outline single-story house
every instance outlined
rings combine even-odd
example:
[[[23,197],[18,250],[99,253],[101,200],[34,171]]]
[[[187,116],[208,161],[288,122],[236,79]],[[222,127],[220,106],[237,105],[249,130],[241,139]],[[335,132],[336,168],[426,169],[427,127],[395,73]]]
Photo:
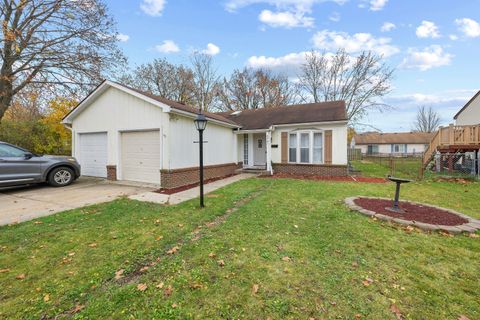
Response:
[[[352,138],[351,146],[354,148],[361,149],[362,154],[367,155],[408,155],[421,156],[428,147],[434,133],[412,132],[390,133],[368,132],[367,133],[357,134]]]
[[[476,125],[480,124],[480,89],[457,113],[454,117],[455,124],[459,126],[472,125]]]
[[[193,122],[198,113],[198,109],[143,92],[118,83],[106,80],[101,84],[64,118],[62,123],[72,130],[72,155],[77,158],[82,167],[82,175],[160,184],[164,188],[174,188],[198,182],[198,133]],[[271,174],[275,172],[284,173],[341,176],[347,175],[347,119],[344,101],[329,102],[289,106],[276,108],[219,113],[204,112],[208,122],[204,135],[204,147],[205,179],[227,176],[242,168],[260,168]]]

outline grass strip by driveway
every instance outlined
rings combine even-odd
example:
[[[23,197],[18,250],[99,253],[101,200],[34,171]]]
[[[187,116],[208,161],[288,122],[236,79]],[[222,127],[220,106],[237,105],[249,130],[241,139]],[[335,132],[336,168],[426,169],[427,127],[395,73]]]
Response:
[[[119,228],[116,218],[128,219],[131,225],[120,224],[126,233],[142,236],[139,240],[124,238],[124,250],[131,250],[130,256],[119,249],[111,253],[104,250],[102,259],[98,256],[76,267],[87,268],[88,277],[77,277],[74,284],[64,275],[75,260],[65,266],[57,262],[51,270],[44,269],[38,262],[46,263],[48,256],[38,259],[35,274],[43,274],[43,286],[27,277],[23,280],[13,280],[18,271],[0,274],[1,296],[0,309],[4,318],[38,318],[43,315],[51,317],[57,315],[82,319],[301,319],[458,319],[462,314],[471,319],[480,319],[480,302],[477,295],[480,290],[480,239],[462,235],[451,237],[408,230],[368,218],[348,210],[342,202],[345,197],[357,195],[391,197],[394,191],[392,184],[343,183],[278,179],[250,179],[220,189],[209,199],[207,210],[197,210],[194,202],[168,208],[122,200],[98,207],[97,216],[108,216],[92,225],[110,230]],[[410,183],[401,190],[405,199],[449,207],[479,218],[477,194],[480,190],[479,183],[462,184],[443,182]],[[16,253],[23,242],[19,231],[4,237],[4,231],[11,232],[14,228],[23,231],[38,227],[57,228],[58,234],[35,232],[37,244],[49,242],[43,253],[55,251],[52,246],[66,232],[72,239],[93,228],[90,220],[74,220],[74,211],[57,216],[72,222],[61,224],[52,220],[52,226],[31,223],[0,230],[0,245],[9,246],[8,252],[0,257],[0,268],[14,265],[33,254],[30,249],[22,253]],[[256,195],[243,204],[227,219],[202,230],[202,236],[194,241],[184,241],[175,255],[163,253],[183,239],[194,239],[197,226],[219,219],[228,210],[252,194]],[[127,282],[111,280],[121,267],[128,274],[159,255],[161,260]],[[118,241],[108,236],[95,248],[88,247],[88,242],[82,241],[78,247],[88,253]],[[155,220],[159,214],[164,221],[160,229],[164,235],[157,249]],[[78,304],[84,307],[75,314],[63,313]],[[50,293],[49,301],[43,301],[46,293]],[[82,217],[91,217],[77,212]]]
[[[195,200],[176,206],[168,207],[124,199],[81,209],[69,211],[17,225],[1,227],[0,232],[0,302],[0,318],[31,318],[50,317],[71,309],[89,297],[91,292],[113,277],[115,271],[121,268],[127,273],[136,269],[139,264],[162,252],[184,238],[188,237],[195,228],[222,215],[238,201],[266,186],[260,181],[254,180],[247,183],[236,183],[235,187],[222,189],[216,192],[214,197],[206,199],[208,207],[200,211]]]

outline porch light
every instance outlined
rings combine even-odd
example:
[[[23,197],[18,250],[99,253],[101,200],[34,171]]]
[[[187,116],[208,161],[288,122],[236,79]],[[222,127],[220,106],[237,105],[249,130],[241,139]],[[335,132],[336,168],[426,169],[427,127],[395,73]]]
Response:
[[[203,113],[199,113],[194,121],[196,129],[200,132],[201,131],[205,130],[208,121]]]

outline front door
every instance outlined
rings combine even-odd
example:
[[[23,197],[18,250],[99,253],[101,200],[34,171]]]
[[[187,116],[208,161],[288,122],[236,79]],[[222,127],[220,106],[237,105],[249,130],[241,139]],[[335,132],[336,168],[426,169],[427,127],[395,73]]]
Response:
[[[266,165],[266,147],[265,134],[254,134],[253,136],[254,150],[254,165],[258,166],[262,166]]]

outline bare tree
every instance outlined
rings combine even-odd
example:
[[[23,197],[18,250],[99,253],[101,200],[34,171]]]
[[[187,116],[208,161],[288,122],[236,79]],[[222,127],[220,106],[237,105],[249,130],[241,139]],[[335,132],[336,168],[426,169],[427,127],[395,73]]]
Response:
[[[119,79],[123,83],[165,98],[183,103],[189,104],[193,102],[193,90],[194,86],[193,77],[193,71],[190,69],[181,65],[177,66],[164,59],[156,59],[152,62],[143,64],[134,69],[131,73],[123,76]]]
[[[117,46],[117,35],[113,19],[109,16],[106,6],[102,0],[5,0],[0,3],[0,20],[2,24],[0,44],[0,54],[2,61],[0,72],[0,121],[16,95],[27,86],[31,84],[44,84],[50,87],[59,85],[69,89],[93,85],[105,76],[105,72],[124,62],[124,58]]]
[[[194,104],[200,109],[208,111],[214,107],[215,97],[216,99],[220,79],[217,73],[217,69],[215,68],[212,56],[204,53],[194,53],[191,58],[193,72],[194,90],[193,88],[194,98]]]
[[[436,130],[440,124],[440,117],[439,113],[435,111],[432,107],[420,106],[418,109],[415,122],[414,123],[414,131],[421,132],[426,132],[430,133]]]
[[[286,77],[279,75],[275,75],[267,70],[256,70],[249,68],[245,68],[242,70],[235,70],[229,79],[224,78],[219,95],[221,104],[220,109],[225,110],[237,110],[266,108],[284,106],[296,102],[296,94],[295,87]]]
[[[393,70],[381,62],[382,56],[377,55],[370,51],[362,52],[358,57],[353,57],[347,54],[345,50],[342,49],[333,54],[321,53],[313,51],[306,54],[306,61],[302,68],[300,76],[300,84],[302,91],[308,95],[304,100],[316,102],[339,100],[344,100],[346,103],[348,117],[353,124],[357,122],[367,114],[370,110],[377,109],[383,110],[389,106],[381,102],[381,98],[391,91],[390,81],[393,75]]]

